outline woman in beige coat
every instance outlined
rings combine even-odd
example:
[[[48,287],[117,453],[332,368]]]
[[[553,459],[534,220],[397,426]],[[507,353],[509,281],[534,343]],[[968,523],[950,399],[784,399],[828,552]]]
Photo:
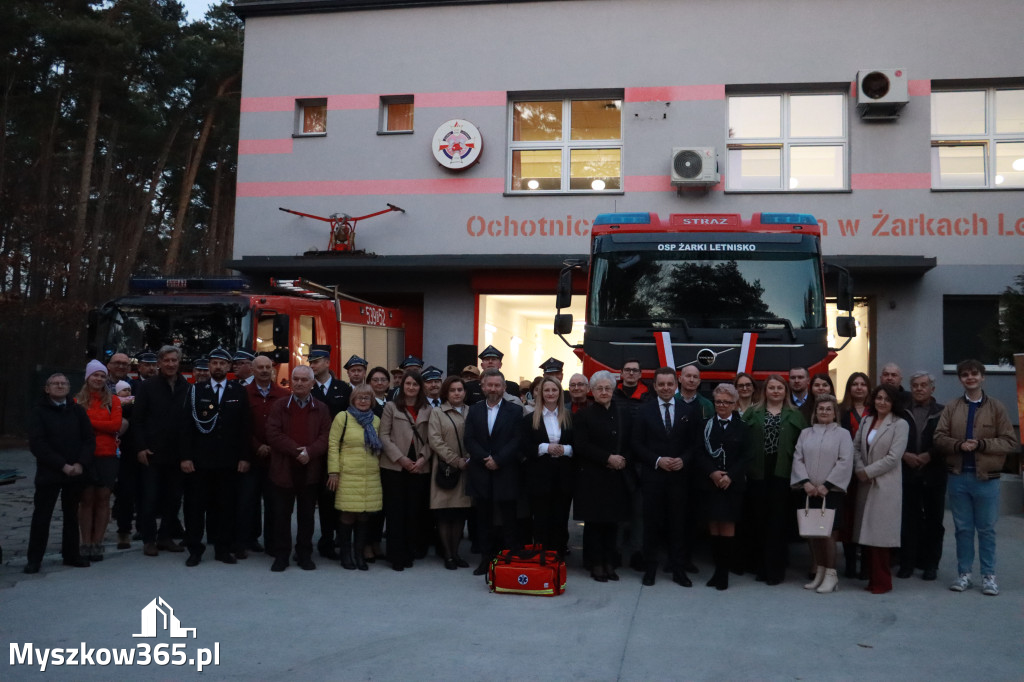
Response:
[[[846,491],[853,471],[853,445],[849,432],[838,424],[839,408],[835,395],[816,395],[812,426],[802,431],[795,447],[791,477],[791,486],[805,494],[804,504],[813,507],[825,506],[835,511],[835,520],[830,537],[809,539],[809,543],[816,568],[814,579],[803,587],[824,593],[836,591],[838,583],[836,568],[836,543]]]
[[[857,508],[854,530],[854,539],[869,554],[870,574],[867,590],[877,595],[891,591],[890,548],[899,547],[902,512],[902,484],[901,461],[907,445],[909,430],[907,422],[893,413],[893,407],[899,400],[896,389],[883,384],[874,389],[871,400],[872,414],[862,422],[854,442],[856,475],[859,482]]]
[[[364,552],[367,541],[367,529],[370,515],[381,510],[382,502],[379,461],[382,445],[378,435],[379,420],[372,411],[374,396],[372,389],[365,385],[355,386],[350,398],[350,407],[336,416],[331,427],[328,446],[327,469],[328,473],[327,488],[336,491],[335,507],[340,513],[341,566],[348,570],[368,570]]]
[[[433,458],[433,470],[430,488],[430,508],[434,511],[444,555],[445,568],[451,570],[461,567],[469,567],[469,563],[459,555],[458,551],[464,528],[472,502],[465,492],[465,478],[463,474],[468,462],[468,456],[463,442],[467,407],[465,403],[466,392],[463,380],[458,376],[449,376],[440,390],[441,406],[431,410],[428,427],[428,438]],[[452,472],[457,478],[453,487],[443,487],[437,484],[439,477],[446,478],[443,472]]]
[[[431,409],[427,402],[422,378],[416,370],[407,370],[401,380],[399,393],[393,402],[386,403],[381,419],[380,437],[383,444],[383,452],[380,462],[384,509],[387,532],[387,557],[396,572],[412,566],[414,555],[419,558],[424,557],[431,540],[432,525],[429,510],[430,477],[431,471],[428,439],[428,423]]]

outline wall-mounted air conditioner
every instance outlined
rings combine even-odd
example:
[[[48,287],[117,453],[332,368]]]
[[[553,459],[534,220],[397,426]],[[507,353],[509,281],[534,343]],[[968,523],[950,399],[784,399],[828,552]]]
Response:
[[[671,184],[680,187],[705,187],[718,184],[720,180],[716,151],[714,147],[687,147],[683,148],[673,148],[671,164]]]
[[[875,69],[873,70],[860,70],[857,74],[857,108],[862,119],[894,119],[899,117],[900,110],[909,102],[907,75],[905,69]]]

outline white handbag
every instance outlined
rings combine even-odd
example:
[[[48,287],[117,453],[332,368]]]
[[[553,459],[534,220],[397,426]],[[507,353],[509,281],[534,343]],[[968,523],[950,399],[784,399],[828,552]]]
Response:
[[[821,500],[821,508],[810,509],[810,497],[808,496],[805,502],[805,509],[796,511],[800,537],[806,538],[825,538],[831,535],[834,523],[835,510],[826,508],[824,496]]]

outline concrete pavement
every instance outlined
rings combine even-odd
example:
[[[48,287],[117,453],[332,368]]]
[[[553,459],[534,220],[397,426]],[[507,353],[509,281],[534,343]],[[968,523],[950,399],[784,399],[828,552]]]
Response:
[[[181,660],[196,659],[200,648],[219,651],[219,665],[206,667],[201,676],[208,679],[561,680],[746,680],[750,679],[877,680],[1020,680],[1023,674],[1024,516],[1003,516],[998,525],[1001,596],[985,598],[977,588],[959,595],[946,589],[954,576],[952,522],[947,518],[946,546],[938,582],[896,579],[893,593],[877,596],[865,593],[861,582],[842,579],[839,593],[821,596],[801,589],[807,554],[803,546],[792,546],[793,567],[782,585],[770,588],[748,576],[732,578],[729,591],[721,592],[703,586],[710,573],[707,557],[697,556],[701,570],[692,589],[680,588],[661,573],[655,586],[642,588],[639,574],[624,568],[620,583],[596,584],[579,566],[579,549],[572,552],[566,594],[552,598],[494,595],[467,569],[448,572],[434,556],[399,574],[378,561],[368,572],[352,572],[319,560],[317,571],[305,572],[293,566],[280,575],[269,572],[270,558],[260,554],[231,567],[214,561],[210,549],[199,567],[186,569],[182,553],[147,557],[136,547],[86,569],[65,568],[52,558],[35,577],[19,573],[25,558],[7,557],[8,530],[4,528],[5,565],[0,571],[0,679],[190,679],[198,676],[193,666],[47,666],[47,671],[11,660],[25,654],[27,647],[92,649],[94,662],[100,649],[149,646],[182,644]],[[196,638],[135,638],[144,632],[140,611],[158,596],[167,602],[183,628],[196,628]],[[8,495],[12,486],[0,487],[0,510],[10,515]]]

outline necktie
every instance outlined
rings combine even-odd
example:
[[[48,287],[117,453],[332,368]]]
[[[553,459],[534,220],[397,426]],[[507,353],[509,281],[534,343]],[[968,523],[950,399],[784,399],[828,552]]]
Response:
[[[669,432],[672,430],[672,421],[670,411],[670,407],[668,403],[664,403],[664,423],[666,431]]]
[[[729,420],[725,419],[719,419],[719,423],[722,429],[724,430],[727,428],[729,424]]]
[[[215,390],[216,400],[219,405],[221,401],[221,388],[222,388],[220,383],[216,383],[215,386]]]
[[[440,405],[440,400],[435,398],[435,399],[432,400],[432,406],[435,407],[439,407]]]

